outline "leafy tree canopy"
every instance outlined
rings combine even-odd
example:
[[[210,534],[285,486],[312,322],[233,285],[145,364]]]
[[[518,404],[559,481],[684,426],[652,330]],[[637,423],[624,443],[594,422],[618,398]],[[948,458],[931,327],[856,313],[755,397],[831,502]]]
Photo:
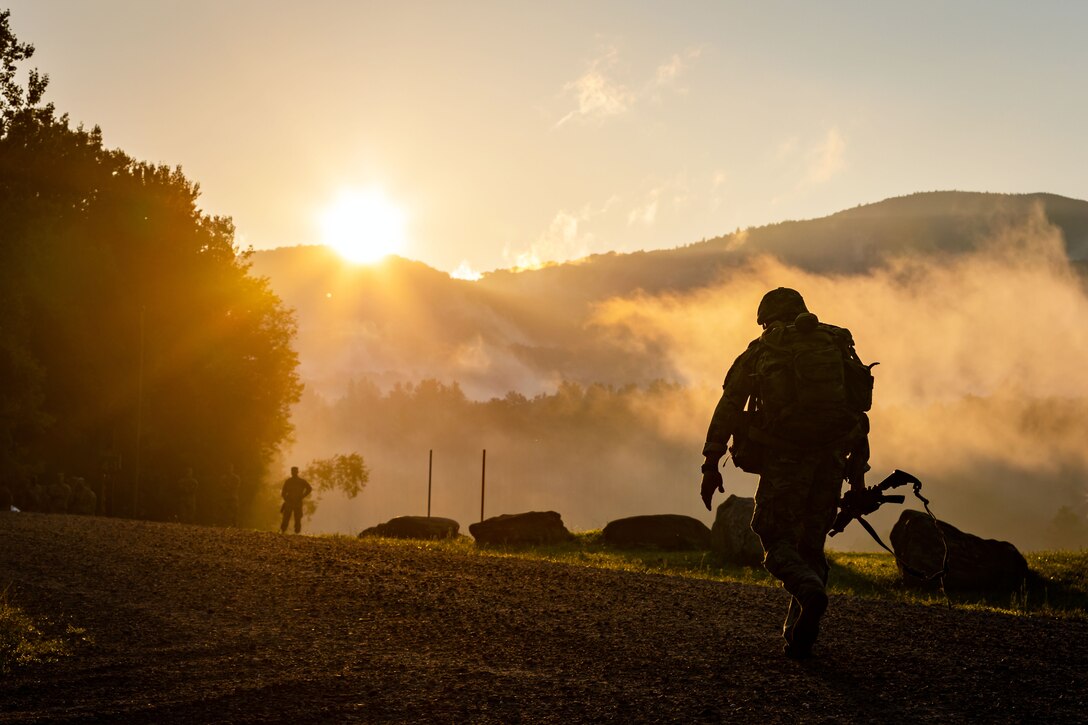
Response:
[[[357,453],[346,454],[338,454],[326,459],[314,459],[303,471],[304,477],[313,480],[319,492],[337,490],[346,494],[348,498],[355,498],[363,489],[369,480],[370,472],[361,455]]]
[[[200,189],[177,168],[145,163],[103,146],[101,130],[75,127],[43,99],[49,77],[29,69],[21,86],[19,69],[33,54],[33,46],[18,41],[10,30],[8,10],[0,12],[0,310],[0,474],[20,485],[36,474],[62,472],[84,476],[103,491],[114,513],[134,513],[169,518],[176,509],[172,485],[188,467],[209,483],[233,465],[243,481],[243,499],[254,491],[273,453],[291,435],[290,406],[299,398],[294,318],[263,280],[249,274],[248,251],[237,250],[231,219],[203,214],[197,205]],[[214,519],[215,492],[201,491],[201,517]]]

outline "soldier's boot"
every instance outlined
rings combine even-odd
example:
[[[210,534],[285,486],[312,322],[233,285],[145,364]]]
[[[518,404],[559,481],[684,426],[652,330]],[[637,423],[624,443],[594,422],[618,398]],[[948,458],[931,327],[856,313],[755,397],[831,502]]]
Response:
[[[796,597],[791,597],[791,601],[787,613],[786,617],[783,623],[783,637],[787,645],[791,644],[793,637],[793,630],[801,611],[801,607],[799,602]]]
[[[800,611],[792,629],[792,636],[788,638],[783,651],[787,656],[796,659],[804,659],[811,656],[813,646],[819,634],[819,623],[828,606],[828,598],[822,582],[817,579],[800,585],[794,593],[794,599],[800,606]]]

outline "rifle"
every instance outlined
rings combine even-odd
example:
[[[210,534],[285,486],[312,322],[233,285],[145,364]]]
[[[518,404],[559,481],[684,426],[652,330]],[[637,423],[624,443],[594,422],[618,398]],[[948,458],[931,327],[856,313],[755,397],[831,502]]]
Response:
[[[915,494],[919,495],[921,483],[915,476],[897,469],[878,484],[861,489],[851,489],[844,494],[840,502],[840,510],[833,523],[829,532],[832,537],[841,532],[855,518],[867,528],[867,523],[860,517],[874,512],[884,503],[904,504],[905,496],[896,494],[884,494],[885,491],[910,483],[914,486]]]
[[[848,490],[843,496],[840,502],[840,510],[827,534],[832,537],[841,532],[855,517],[875,541],[893,556],[905,572],[925,582],[940,579],[943,591],[943,578],[948,572],[948,547],[939,523],[929,507],[929,500],[920,494],[921,482],[914,476],[901,470],[897,469],[875,486]],[[927,513],[933,521],[944,549],[943,559],[941,569],[931,574],[923,573],[905,563],[883,541],[863,516],[874,512],[884,503],[903,503],[906,496],[895,494],[886,494],[885,491],[907,484],[912,484],[914,494],[922,503]]]

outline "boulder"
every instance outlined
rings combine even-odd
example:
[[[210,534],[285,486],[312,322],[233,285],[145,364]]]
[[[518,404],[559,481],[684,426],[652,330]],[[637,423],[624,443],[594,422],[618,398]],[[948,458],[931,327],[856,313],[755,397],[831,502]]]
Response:
[[[948,572],[944,579],[945,590],[949,592],[1012,592],[1021,589],[1028,575],[1028,563],[1014,545],[1008,542],[982,538],[962,531],[943,521],[938,523],[948,548]],[[904,510],[891,532],[890,540],[897,557],[914,569],[926,574],[940,570],[944,553],[944,546],[932,519],[924,511]],[[906,585],[916,587],[938,587],[938,582],[925,582],[905,572],[900,564],[900,572]]]
[[[619,548],[652,547],[669,550],[691,550],[710,549],[711,531],[703,522],[689,516],[669,514],[638,516],[620,519],[607,524],[603,531],[603,540],[608,544]]]
[[[754,509],[754,498],[731,495],[717,508],[714,524],[711,529],[710,542],[710,550],[724,562],[747,566],[760,566],[763,560],[763,550],[758,536],[752,531],[750,526]]]
[[[470,532],[478,544],[508,545],[550,544],[568,541],[573,537],[563,524],[560,514],[553,511],[545,512],[528,512],[516,514],[507,514],[489,518],[469,526]]]
[[[359,533],[359,538],[374,536],[409,539],[438,539],[453,538],[457,536],[459,531],[459,523],[451,519],[438,517],[412,516],[395,517],[389,521],[367,529]]]

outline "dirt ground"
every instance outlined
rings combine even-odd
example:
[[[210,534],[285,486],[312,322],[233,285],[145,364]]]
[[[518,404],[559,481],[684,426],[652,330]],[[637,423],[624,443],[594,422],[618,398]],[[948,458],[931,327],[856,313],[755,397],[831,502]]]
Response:
[[[1088,717],[1088,624],[833,597],[814,659],[800,664],[780,653],[779,624],[788,600],[781,590],[433,551],[370,542],[67,516],[4,514],[0,516],[0,584],[10,603],[60,626],[84,627],[90,639],[60,663],[35,666],[0,678],[0,722],[504,722],[1085,722]]]

